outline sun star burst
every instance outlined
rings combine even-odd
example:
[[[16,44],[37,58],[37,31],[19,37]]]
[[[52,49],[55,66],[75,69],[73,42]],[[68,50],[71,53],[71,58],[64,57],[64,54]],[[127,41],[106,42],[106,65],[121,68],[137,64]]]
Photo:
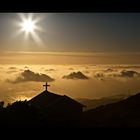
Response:
[[[39,33],[37,32],[42,31],[42,30],[41,26],[40,28],[38,24],[40,20],[40,18],[33,18],[33,14],[28,14],[26,17],[25,14],[19,14],[19,16],[21,20],[22,21],[17,22],[17,24],[19,28],[18,34],[24,34],[24,36],[25,40],[29,39],[29,35],[32,37],[35,42],[39,45],[43,45],[43,43],[39,35],[38,35]]]
[[[28,20],[23,21],[22,25],[21,23],[22,29],[23,31],[28,32],[33,32],[35,28],[35,24],[32,20],[28,19]]]

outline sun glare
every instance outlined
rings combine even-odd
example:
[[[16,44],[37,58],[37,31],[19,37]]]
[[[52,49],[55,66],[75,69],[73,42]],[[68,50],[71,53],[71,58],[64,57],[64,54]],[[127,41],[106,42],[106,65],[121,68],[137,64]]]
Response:
[[[23,31],[28,32],[33,32],[35,28],[35,23],[31,20],[26,20],[22,23],[21,27],[22,26]]]
[[[19,14],[19,16],[21,20],[21,21],[16,22],[16,24],[19,28],[18,32],[17,30],[17,35],[20,34],[24,34],[24,37],[26,41],[28,40],[29,42],[29,35],[32,36],[33,40],[39,45],[44,46],[44,45],[39,35],[39,31],[43,31],[41,27],[38,26],[40,25],[38,25],[41,19],[42,18],[37,17],[39,18],[36,17],[36,19],[33,14],[29,13],[31,14],[29,14],[25,16],[25,14]]]

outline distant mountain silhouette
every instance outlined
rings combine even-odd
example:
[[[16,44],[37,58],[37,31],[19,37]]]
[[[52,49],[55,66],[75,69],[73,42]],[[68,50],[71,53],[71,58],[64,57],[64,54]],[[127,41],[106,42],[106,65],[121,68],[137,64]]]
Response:
[[[63,76],[62,78],[67,79],[90,79],[81,72],[79,71],[77,72],[73,72],[68,75]]]
[[[86,105],[86,108],[84,108],[85,111],[91,109],[96,108],[102,105],[105,105],[113,103],[118,102],[130,96],[131,95],[125,95],[121,94],[123,95],[118,95],[106,97],[104,97],[97,99],[82,98],[77,98],[76,100],[80,102],[85,105]]]
[[[56,79],[54,79],[49,76],[45,74],[36,73],[28,69],[29,70],[25,70],[18,75],[20,76],[17,76],[15,80],[11,80],[7,79],[6,81],[8,82],[15,83],[26,82],[30,81],[43,82],[47,81],[50,82],[54,81]]]
[[[114,103],[98,107],[96,109],[92,109],[84,112],[83,115],[83,126],[86,127],[122,127],[140,127],[140,93],[134,95],[116,103]]]

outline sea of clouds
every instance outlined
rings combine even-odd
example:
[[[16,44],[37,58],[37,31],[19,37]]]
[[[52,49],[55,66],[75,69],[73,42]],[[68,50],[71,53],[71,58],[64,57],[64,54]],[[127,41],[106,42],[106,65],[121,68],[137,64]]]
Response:
[[[140,79],[140,65],[94,65],[89,65],[0,65],[0,100],[4,100],[8,102],[14,101],[18,99],[29,99],[38,94],[44,89],[42,85],[46,82],[50,82],[51,86],[49,89],[53,92],[61,94],[65,94],[74,98],[98,98],[120,94],[132,94],[140,91],[140,85],[139,87]]]

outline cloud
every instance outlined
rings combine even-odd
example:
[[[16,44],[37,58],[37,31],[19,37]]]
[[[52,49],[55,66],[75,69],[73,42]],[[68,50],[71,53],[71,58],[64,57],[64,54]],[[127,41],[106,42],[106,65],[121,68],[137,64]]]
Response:
[[[104,77],[109,78],[107,77],[115,78],[119,77],[120,78],[129,78],[140,77],[140,73],[136,72],[138,71],[130,70],[125,70],[117,71],[110,69],[106,69],[108,70],[104,70],[101,72],[96,72],[94,75],[94,77],[99,79],[102,78],[106,78]]]
[[[55,71],[55,69],[47,69],[44,71]]]
[[[140,76],[140,73],[137,72],[132,70],[123,70],[120,72],[120,76],[125,77],[130,77],[128,78]]]
[[[74,70],[74,68],[68,68],[68,70]]]
[[[111,68],[120,69],[140,69],[140,65],[115,65],[110,67],[113,67]]]
[[[68,75],[63,76],[62,78],[67,79],[90,79],[81,72],[79,71],[77,72],[73,72]]]
[[[104,73],[98,72],[96,72],[94,76],[96,78],[103,78],[105,76]]]
[[[14,70],[9,70],[11,71],[7,71],[7,73],[16,73],[18,71]]]
[[[108,76],[114,77],[118,77],[129,78],[140,77],[140,73],[136,72],[138,71],[130,70],[121,70],[120,72],[114,73],[109,74]]]
[[[101,81],[105,81],[105,74],[101,72],[96,72],[94,75],[94,77]]]
[[[54,81],[54,79],[49,76],[45,74],[34,73],[33,71],[29,70],[25,70],[21,73],[20,74],[14,81],[8,80],[6,81],[8,82],[15,83],[26,82],[30,81],[43,82],[47,82],[45,81],[50,82]]]
[[[26,66],[23,68],[27,69],[30,67]]]
[[[85,69],[89,69],[90,68],[86,66]]]
[[[87,70],[82,71],[85,73],[91,73]]]
[[[15,67],[9,67],[9,69],[14,70],[18,68]]]
[[[105,72],[112,72],[117,71],[111,68],[109,68],[102,71]]]

